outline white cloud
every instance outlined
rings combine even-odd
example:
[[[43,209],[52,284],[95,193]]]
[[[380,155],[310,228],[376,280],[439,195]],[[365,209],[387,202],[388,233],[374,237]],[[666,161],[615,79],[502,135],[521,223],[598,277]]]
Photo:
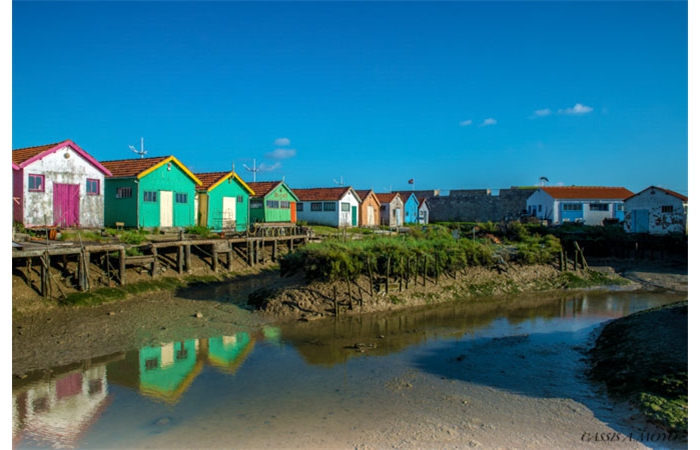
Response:
[[[536,110],[534,111],[534,115],[538,117],[542,117],[550,115],[552,112],[549,108],[545,108],[545,109]]]
[[[560,109],[558,112],[560,114],[570,114],[572,115],[585,114],[590,112],[593,111],[593,108],[584,105],[580,103],[577,103],[574,107],[571,108],[567,108],[563,110]]]
[[[257,168],[258,171],[265,172],[270,172],[282,167],[281,162],[277,162],[271,165],[264,163],[260,164]]]
[[[265,155],[268,159],[279,160],[288,159],[296,155],[296,149],[278,148],[271,152],[269,152]]]
[[[465,120],[460,122],[459,125],[462,126],[468,126],[472,124],[472,120],[470,118],[469,120]]]
[[[487,118],[482,122],[481,126],[495,125],[497,122],[495,119],[491,118]]]
[[[282,137],[284,138],[278,138],[274,141],[274,145],[277,146],[286,146],[290,145],[291,142],[290,139],[286,138]]]

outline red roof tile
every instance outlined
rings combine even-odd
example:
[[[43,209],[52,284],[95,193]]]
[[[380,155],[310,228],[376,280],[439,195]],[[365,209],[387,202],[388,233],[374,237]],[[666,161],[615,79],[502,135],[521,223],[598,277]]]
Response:
[[[135,177],[142,172],[149,169],[168,158],[171,156],[162,156],[160,157],[141,158],[135,159],[130,159],[107,161],[102,161],[101,164],[107,168],[112,173],[112,177]]]
[[[51,144],[39,146],[17,149],[12,151],[12,160],[15,164],[19,165],[23,162],[31,158],[40,154],[45,151],[50,149],[66,141],[62,141]]]
[[[91,155],[81,148],[71,140],[65,140],[56,143],[39,146],[17,149],[12,151],[13,164],[13,168],[18,169],[31,164],[35,161],[43,158],[47,155],[58,151],[64,148],[69,147],[80,155],[97,169],[101,171],[107,176],[111,175],[110,171]]]
[[[279,181],[274,181],[272,182],[250,182],[246,184],[255,192],[255,197],[265,197],[274,189],[283,182]]]
[[[650,187],[656,189],[657,189],[670,195],[678,198],[685,202],[689,201],[688,200],[688,197],[682,195],[674,191],[673,191],[663,188],[652,186]]]
[[[401,198],[400,194],[396,193],[377,193],[376,195],[380,203],[391,203],[394,199],[394,198],[398,196],[400,200]]]
[[[556,186],[554,187],[542,187],[541,189],[556,199],[610,199],[608,200],[618,199],[623,200],[635,194],[623,187],[608,187],[586,186]]]
[[[340,201],[351,188],[349,187],[335,187],[333,188],[321,188],[299,189],[294,189],[294,193],[296,194],[300,201]]]
[[[231,175],[231,171],[226,172],[219,172],[199,173],[195,173],[195,175],[203,184],[198,188],[205,190],[209,189],[213,185],[219,181],[223,178]]]

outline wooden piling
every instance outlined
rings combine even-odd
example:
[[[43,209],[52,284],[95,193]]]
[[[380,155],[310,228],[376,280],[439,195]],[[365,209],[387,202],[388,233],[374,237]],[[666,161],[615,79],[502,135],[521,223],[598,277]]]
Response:
[[[184,258],[184,249],[183,245],[179,245],[177,251],[177,269],[179,274],[183,274]]]
[[[191,245],[187,243],[184,247],[185,255],[185,270],[188,274],[190,272],[192,267],[191,264]]]
[[[152,245],[151,247],[151,251],[153,259],[152,263],[151,274],[152,278],[156,278],[157,264],[157,252],[158,254],[157,247],[156,247]]]
[[[119,250],[119,278],[121,287],[126,285],[126,251],[124,247]]]

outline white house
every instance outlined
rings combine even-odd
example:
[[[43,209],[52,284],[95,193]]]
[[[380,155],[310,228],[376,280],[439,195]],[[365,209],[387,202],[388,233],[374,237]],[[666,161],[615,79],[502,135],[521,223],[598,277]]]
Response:
[[[351,187],[337,187],[333,188],[292,189],[299,200],[296,207],[298,221],[305,221],[310,224],[326,225],[336,227],[350,226],[354,227],[358,226],[358,208],[361,201],[355,190]]]
[[[542,220],[547,220],[550,225],[556,225],[571,222],[583,223],[587,225],[602,225],[604,219],[613,219],[624,220],[624,213],[625,207],[624,200],[633,195],[628,189],[621,187],[569,186],[555,186],[553,187],[541,187],[528,197],[526,202],[528,214]]]
[[[48,226],[100,228],[104,226],[104,176],[111,176],[110,171],[72,141],[67,140],[59,143],[20,149],[12,150],[13,172],[13,220],[27,227]]]
[[[651,186],[625,200],[625,218],[624,227],[627,232],[632,233],[666,234],[671,233],[687,233],[687,206],[688,198],[674,191],[654,186]]]
[[[418,223],[424,225],[429,224],[429,209],[428,204],[426,198],[419,198],[418,217]]]

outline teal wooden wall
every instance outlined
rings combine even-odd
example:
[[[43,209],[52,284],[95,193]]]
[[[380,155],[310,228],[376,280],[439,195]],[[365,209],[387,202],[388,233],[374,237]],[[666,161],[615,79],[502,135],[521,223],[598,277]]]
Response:
[[[283,183],[271,191],[264,199],[263,208],[250,208],[250,218],[251,222],[291,222],[292,214],[292,208],[295,208],[298,200]],[[293,204],[288,208],[269,208],[267,202],[269,201],[278,201],[276,202],[287,201]]]
[[[223,197],[236,197],[236,231],[245,231],[249,224],[249,213],[248,209],[249,203],[249,194],[236,179],[231,179],[223,182],[208,193],[209,197],[209,201],[207,209],[207,226],[215,230],[220,230],[222,227],[221,215],[223,206]]]
[[[173,191],[173,214],[172,227],[183,227],[195,225],[195,217],[194,204],[196,192],[196,183],[187,173],[174,163],[169,168],[167,163],[135,182],[136,178],[105,178],[105,226],[114,227],[116,222],[123,222],[125,227],[142,227],[153,228],[162,226],[160,222],[161,191]],[[116,194],[119,187],[132,188],[132,197],[117,199]],[[144,201],[144,192],[155,192],[155,202]],[[177,193],[186,195],[186,203],[177,203],[176,198]]]
[[[160,227],[160,212],[161,198],[160,191],[173,191],[173,222],[172,226],[177,227],[195,226],[194,200],[196,193],[196,184],[190,176],[176,164],[172,163],[169,171],[167,163],[140,179],[139,185],[141,210],[139,220],[142,227]],[[146,191],[158,191],[156,202],[144,202],[143,196]],[[186,194],[187,203],[176,203],[176,197],[177,193]]]
[[[116,222],[123,222],[125,227],[138,227],[137,218],[137,208],[139,187],[134,178],[118,179],[105,178],[104,189],[104,201],[105,205],[104,224],[107,227],[115,227]],[[116,198],[117,188],[132,188],[132,198]]]

